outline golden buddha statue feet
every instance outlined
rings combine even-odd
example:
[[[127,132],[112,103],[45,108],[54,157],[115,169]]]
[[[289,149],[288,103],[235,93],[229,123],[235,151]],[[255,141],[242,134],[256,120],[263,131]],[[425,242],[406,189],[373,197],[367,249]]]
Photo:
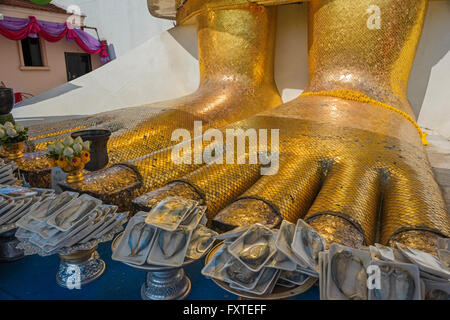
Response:
[[[255,104],[251,112],[260,111],[257,115],[242,114],[230,121],[223,121],[224,112],[214,113],[214,122],[223,133],[226,129],[240,129],[241,136],[251,129],[279,130],[279,143],[269,149],[270,153],[279,155],[276,175],[262,175],[262,164],[214,163],[174,163],[171,153],[177,146],[159,150],[131,159],[126,164],[134,170],[109,168],[99,173],[90,173],[76,190],[106,197],[104,182],[112,181],[110,193],[118,194],[132,185],[136,181],[127,182],[130,172],[138,173],[141,180],[132,193],[117,200],[129,204],[133,198],[146,194],[135,200],[135,205],[147,208],[166,195],[179,194],[190,198],[201,199],[208,208],[208,218],[224,228],[260,222],[273,225],[282,218],[292,222],[302,218],[324,236],[328,243],[336,242],[355,247],[376,243],[389,244],[398,241],[433,253],[438,237],[450,237],[450,219],[440,190],[435,180],[423,146],[424,136],[415,122],[407,97],[407,85],[427,7],[427,0],[312,0],[309,7],[310,40],[309,53],[309,85],[301,97],[272,109],[276,99],[248,100]],[[261,11],[251,8],[246,11],[237,10],[243,19],[232,19],[234,10],[208,10],[199,15],[199,40],[207,40],[211,45],[199,50],[201,58],[204,53],[219,61],[233,55],[233,51],[221,49],[215,36],[201,38],[209,33],[208,22],[214,22],[216,31],[233,25],[242,39],[254,40],[258,30],[248,31],[248,21],[258,21]],[[253,56],[236,55],[230,65],[239,69],[258,60],[258,50],[271,50],[267,47],[254,47]],[[368,28],[366,9],[374,4],[379,7],[384,16],[379,28]],[[264,88],[263,81],[258,82],[253,80],[266,73],[254,67],[241,81],[251,83],[256,98],[262,93],[255,88]],[[234,34],[225,32],[220,42],[239,46]],[[237,108],[223,110],[237,112]]]
[[[108,143],[108,154],[111,165],[120,163],[141,157],[177,143],[172,138],[173,131],[177,129],[185,129],[194,134],[194,120],[202,121],[203,128],[221,127],[262,111],[278,106],[282,101],[275,84],[273,71],[276,13],[276,7],[265,7],[248,4],[242,8],[204,12],[196,15],[200,72],[200,85],[196,92],[180,98],[137,107],[122,109],[70,121],[59,122],[31,127],[28,150],[33,151],[45,150],[49,142],[78,130],[90,128],[104,128],[112,130],[112,135]],[[46,163],[46,171],[33,167],[41,153],[30,153],[22,169],[31,175],[46,174],[49,181],[50,164]]]

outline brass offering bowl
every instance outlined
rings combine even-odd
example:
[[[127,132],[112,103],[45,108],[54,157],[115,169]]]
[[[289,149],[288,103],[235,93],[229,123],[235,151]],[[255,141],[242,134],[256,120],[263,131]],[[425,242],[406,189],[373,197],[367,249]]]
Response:
[[[12,143],[8,145],[10,146],[4,145],[3,146],[4,150],[7,152],[9,161],[10,160],[18,160],[22,158],[23,156],[22,149],[23,151],[24,146],[24,142],[22,141],[23,142]]]
[[[67,175],[66,180],[68,184],[76,183],[80,182],[84,180],[84,176],[83,171],[85,164],[81,162],[80,163],[76,165],[72,165],[68,163],[66,163],[60,167]]]

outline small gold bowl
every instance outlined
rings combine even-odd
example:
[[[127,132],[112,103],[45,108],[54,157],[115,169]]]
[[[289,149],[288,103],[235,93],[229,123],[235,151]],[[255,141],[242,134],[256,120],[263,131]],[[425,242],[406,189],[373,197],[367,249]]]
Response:
[[[23,142],[12,143],[7,146],[6,143],[3,147],[8,154],[8,159],[11,160],[17,160],[22,158],[24,156],[23,155],[22,151],[24,146],[24,142],[22,141]]]
[[[78,158],[79,163],[75,164],[68,163],[65,159],[61,161],[57,160],[56,162],[64,172],[68,174],[66,178],[67,183],[71,184],[72,183],[76,183],[80,182],[84,180],[84,177],[83,170],[85,166],[85,163]]]

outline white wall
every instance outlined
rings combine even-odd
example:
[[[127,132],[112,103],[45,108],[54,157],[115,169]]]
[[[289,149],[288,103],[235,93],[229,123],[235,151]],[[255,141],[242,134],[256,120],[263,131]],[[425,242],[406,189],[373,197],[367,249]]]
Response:
[[[192,25],[175,28],[162,33],[94,71],[40,95],[24,101],[15,106],[12,112],[16,120],[27,119],[38,117],[57,117],[73,115],[85,115],[174,98],[193,92],[197,88],[199,81],[199,71],[197,58],[196,27]]]
[[[120,56],[129,50],[134,48],[149,39],[174,26],[173,22],[168,20],[158,19],[151,16],[147,7],[147,0],[55,0],[51,2],[57,4],[66,8],[70,5],[78,5],[84,15],[86,15],[85,25],[97,28],[101,39],[107,40],[109,44],[113,44],[116,56]],[[93,31],[85,30],[94,35]]]
[[[409,97],[418,117],[418,123],[423,127],[436,131],[450,140],[450,0],[431,2],[428,14],[413,70],[409,88]]]

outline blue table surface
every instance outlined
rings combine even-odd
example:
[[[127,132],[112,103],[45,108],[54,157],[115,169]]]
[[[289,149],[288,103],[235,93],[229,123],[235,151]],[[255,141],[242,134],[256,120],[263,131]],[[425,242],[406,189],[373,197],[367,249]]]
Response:
[[[71,290],[63,288],[56,284],[55,277],[60,258],[56,255],[48,257],[41,257],[37,255],[28,256],[18,261],[9,263],[0,263],[0,299],[4,300],[27,299],[76,300],[94,300],[98,299],[113,300],[140,300],[140,288],[145,279],[145,272],[137,270],[117,261],[111,260],[111,253],[110,242],[99,245],[98,252],[106,264],[106,269],[103,275],[95,281],[84,286],[79,290],[75,289]],[[191,294],[186,299],[191,300],[236,300],[237,296],[231,294],[217,286],[213,281],[204,277],[200,272],[204,264],[203,259],[186,267],[185,271],[192,284]],[[314,286],[308,291],[292,299],[302,300],[319,300],[319,291],[318,286]]]

